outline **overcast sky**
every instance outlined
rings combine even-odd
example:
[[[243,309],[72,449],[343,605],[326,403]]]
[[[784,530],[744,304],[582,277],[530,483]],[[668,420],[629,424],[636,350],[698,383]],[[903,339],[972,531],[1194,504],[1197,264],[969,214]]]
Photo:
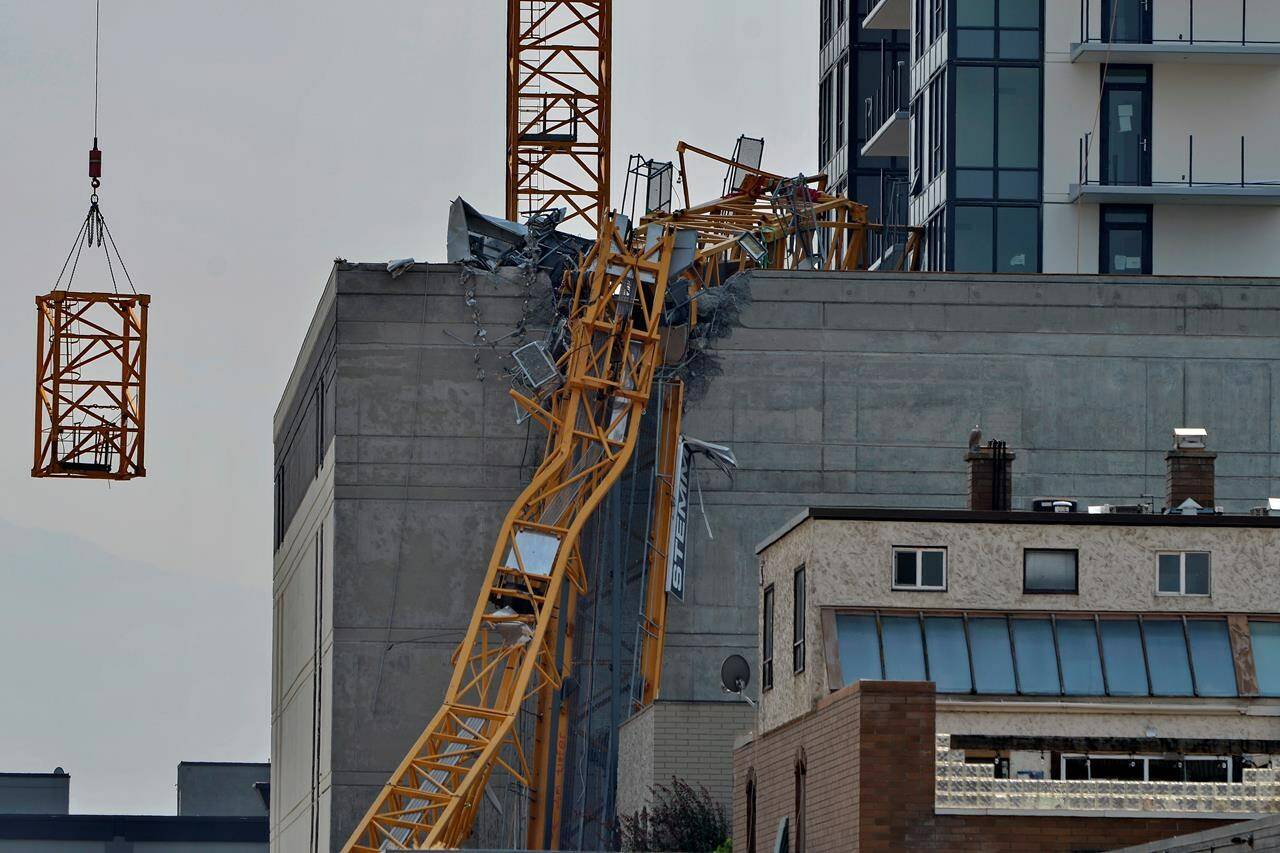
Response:
[[[443,259],[447,205],[456,194],[499,216],[503,197],[505,3],[500,0],[167,0],[103,0],[99,141],[104,154],[102,207],[139,290],[151,294],[146,479],[119,484],[30,479],[35,295],[49,291],[88,203],[86,156],[92,134],[93,0],[0,0],[0,375],[0,607],[0,772],[68,769],[74,812],[173,813],[179,760],[265,761],[269,758],[272,486],[271,418],[333,260]],[[796,0],[619,0],[614,23],[614,186],[621,188],[627,153],[666,158],[679,138],[728,153],[740,132],[766,136],[765,167],[784,173],[811,170],[816,148],[816,3]],[[111,289],[99,260],[78,272],[75,289]]]

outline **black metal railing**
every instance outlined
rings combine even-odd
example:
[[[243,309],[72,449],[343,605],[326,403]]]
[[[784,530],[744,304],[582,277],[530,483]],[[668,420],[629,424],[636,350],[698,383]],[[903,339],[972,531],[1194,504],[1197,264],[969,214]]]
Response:
[[[1251,38],[1249,31],[1248,0],[1241,0],[1238,35],[1225,36],[1223,13],[1220,2],[1213,0],[1202,0],[1202,18],[1207,14],[1214,22],[1214,37],[1206,37],[1203,28],[1199,37],[1196,31],[1196,0],[1187,0],[1187,15],[1181,26],[1161,18],[1153,23],[1159,24],[1171,34],[1176,30],[1176,37],[1159,38],[1151,31],[1140,33],[1138,38],[1114,39],[1109,32],[1112,21],[1107,17],[1105,0],[1079,0],[1080,43],[1149,44],[1184,44],[1260,46],[1265,45],[1280,45],[1279,40]],[[1147,0],[1150,4],[1155,5],[1155,0]]]
[[[880,85],[873,94],[865,99],[864,120],[864,140],[870,140],[897,113],[908,110],[910,91],[909,73],[905,60],[898,60],[890,65],[882,51],[882,69]]]
[[[1280,180],[1247,179],[1247,148],[1245,135],[1239,137],[1238,174],[1228,178],[1220,172],[1206,179],[1203,168],[1200,177],[1196,177],[1196,140],[1194,134],[1187,135],[1185,169],[1175,177],[1172,173],[1159,176],[1152,174],[1150,151],[1146,152],[1146,163],[1136,178],[1118,176],[1100,156],[1095,156],[1100,143],[1095,134],[1087,133],[1078,141],[1078,183],[1082,186],[1090,186],[1224,187],[1277,186]],[[1211,158],[1213,166],[1221,166],[1224,160],[1218,155]]]

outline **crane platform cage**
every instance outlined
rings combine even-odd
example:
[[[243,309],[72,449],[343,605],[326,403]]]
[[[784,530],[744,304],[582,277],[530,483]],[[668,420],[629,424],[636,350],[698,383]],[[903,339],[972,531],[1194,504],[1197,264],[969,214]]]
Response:
[[[144,456],[148,295],[55,290],[36,299],[37,346],[34,454],[32,476],[124,480],[145,476]]]

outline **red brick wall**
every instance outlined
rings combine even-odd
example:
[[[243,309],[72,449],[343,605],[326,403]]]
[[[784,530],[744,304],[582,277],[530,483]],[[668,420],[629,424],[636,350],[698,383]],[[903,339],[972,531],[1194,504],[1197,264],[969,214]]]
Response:
[[[737,750],[734,757],[733,830],[735,853],[749,853],[746,788],[751,773],[757,784],[755,852],[771,853],[781,817],[790,817],[791,851],[795,853],[795,763],[802,753],[806,763],[805,853],[885,853],[909,850],[982,851],[1075,851],[1106,850],[1211,828],[1225,821],[1178,819],[939,815],[934,813],[934,777],[935,695],[931,684],[919,682],[861,682],[822,699],[814,711],[765,734]]]

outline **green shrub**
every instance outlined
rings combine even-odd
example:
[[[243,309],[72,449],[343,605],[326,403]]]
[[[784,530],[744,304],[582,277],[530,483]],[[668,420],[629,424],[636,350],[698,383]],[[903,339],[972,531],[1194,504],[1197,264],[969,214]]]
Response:
[[[623,849],[630,851],[645,851],[649,853],[730,853],[729,824],[722,805],[713,800],[706,788],[701,786],[696,790],[686,782],[673,777],[670,786],[656,785],[651,789],[652,804],[631,815],[620,815],[619,826]]]

